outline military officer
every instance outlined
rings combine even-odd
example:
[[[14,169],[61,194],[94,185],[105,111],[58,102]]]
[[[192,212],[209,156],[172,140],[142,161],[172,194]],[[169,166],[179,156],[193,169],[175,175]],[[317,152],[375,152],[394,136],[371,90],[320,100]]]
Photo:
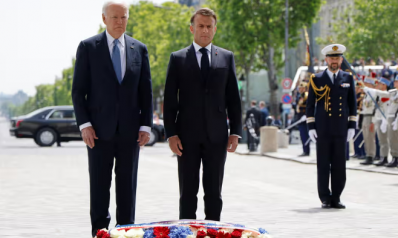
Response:
[[[392,156],[393,157],[391,162],[385,166],[388,167],[397,167],[398,165],[398,116],[397,118],[398,112],[398,76],[397,76],[394,81],[393,85],[395,89],[389,90],[390,98],[390,103],[388,109],[387,115],[388,121],[388,135],[390,147],[390,151]]]
[[[303,152],[300,156],[300,157],[309,156],[310,154],[310,147],[309,143],[306,143],[308,139],[309,138],[307,125],[304,118],[306,117],[306,107],[308,96],[308,82],[304,80],[302,80],[299,85],[298,91],[299,95],[296,105],[296,121],[300,120],[304,121],[298,125],[299,130],[303,148]]]
[[[344,209],[345,205],[340,201],[340,197],[345,186],[346,178],[346,142],[352,139],[355,135],[356,119],[357,112],[356,105],[355,85],[353,76],[349,73],[339,70],[343,60],[342,56],[346,49],[346,47],[340,44],[333,44],[325,47],[322,51],[322,54],[326,55],[326,60],[328,67],[325,71],[311,76],[309,90],[306,113],[307,117],[307,123],[311,140],[316,143],[317,151],[317,160],[318,194],[322,204],[322,208],[331,208]],[[329,188],[329,177],[331,177],[331,191]]]
[[[377,136],[379,140],[380,148],[380,161],[377,163],[375,163],[376,166],[381,166],[388,163],[387,157],[388,159],[389,148],[388,135],[387,131],[388,123],[387,119],[386,114],[388,107],[390,98],[389,97],[389,93],[387,92],[387,88],[390,83],[390,81],[385,78],[381,77],[378,82],[376,89],[369,88],[365,87],[364,90],[366,93],[371,92],[375,92],[376,96],[376,101],[379,107],[375,112],[375,125]],[[363,162],[362,165],[369,165],[374,163],[370,158],[366,158],[366,161]]]
[[[368,164],[372,164],[376,154],[376,143],[375,139],[376,135],[374,123],[375,123],[375,113],[376,109],[374,100],[376,100],[377,96],[375,91],[369,91],[365,93],[365,97],[362,104],[362,109],[361,114],[363,118],[362,122],[362,126],[364,145],[365,149],[366,159],[363,163]],[[373,78],[366,77],[364,80],[364,85],[369,88],[373,88],[376,86],[376,82]]]

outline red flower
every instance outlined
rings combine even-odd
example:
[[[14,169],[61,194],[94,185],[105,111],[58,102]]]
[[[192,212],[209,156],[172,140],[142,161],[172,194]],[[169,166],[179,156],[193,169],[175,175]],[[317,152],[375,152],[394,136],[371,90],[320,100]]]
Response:
[[[110,235],[108,234],[109,233],[103,230],[98,230],[96,235],[97,237],[98,238],[110,238]]]
[[[227,233],[225,233],[222,231],[218,231],[216,238],[231,238],[231,234]]]
[[[154,234],[156,238],[169,238],[169,231],[170,231],[168,227],[155,227],[154,230]]]
[[[238,230],[234,230],[231,235],[232,238],[240,238],[242,235],[242,231]]]
[[[207,235],[211,237],[211,238],[215,238],[217,235],[217,230],[213,229],[208,229],[207,231]]]
[[[208,234],[206,232],[202,231],[198,231],[197,234],[197,238],[203,238]]]

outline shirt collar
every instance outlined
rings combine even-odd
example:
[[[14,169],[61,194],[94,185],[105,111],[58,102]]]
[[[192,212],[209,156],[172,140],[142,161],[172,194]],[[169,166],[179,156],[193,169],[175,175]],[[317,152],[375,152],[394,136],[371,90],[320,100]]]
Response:
[[[114,42],[115,38],[114,38],[106,31],[105,31],[106,33],[108,46],[111,47],[111,46]],[[124,48],[125,44],[125,40],[124,35],[123,33],[118,39],[122,47]]]
[[[335,73],[332,72],[328,69],[326,69],[326,71],[330,78],[333,79],[333,74],[336,74],[336,79],[338,75],[338,74],[340,70],[340,69]]]
[[[202,47],[196,43],[194,42],[196,41],[193,41],[193,45],[195,49],[196,54],[201,48],[204,48]],[[211,51],[211,49],[212,43],[211,43],[205,47],[210,53]]]

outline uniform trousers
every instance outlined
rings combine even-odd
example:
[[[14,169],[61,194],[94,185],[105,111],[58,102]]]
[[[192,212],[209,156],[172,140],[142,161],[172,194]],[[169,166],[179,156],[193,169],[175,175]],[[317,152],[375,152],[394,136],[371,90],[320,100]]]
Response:
[[[392,123],[394,122],[395,118],[388,118],[388,138],[390,147],[391,155],[394,157],[398,157],[398,130],[393,131],[393,127]]]
[[[340,201],[340,197],[345,186],[346,180],[346,136],[318,136],[316,145],[317,149],[317,161],[318,193],[319,197],[322,202],[327,201],[331,202],[332,201],[336,203]],[[329,188],[329,179],[331,176],[331,191]]]
[[[380,149],[380,157],[383,158],[388,156],[389,151],[388,134],[387,132],[383,133],[380,128],[382,123],[382,120],[377,120],[375,124],[376,129],[378,138],[379,139]]]
[[[376,154],[376,140],[375,142],[376,136],[375,137],[376,132],[376,128],[372,131],[374,132],[370,131],[370,126],[372,123],[372,116],[364,116],[362,124],[363,135],[364,139],[365,151],[367,157],[371,157],[374,158]]]

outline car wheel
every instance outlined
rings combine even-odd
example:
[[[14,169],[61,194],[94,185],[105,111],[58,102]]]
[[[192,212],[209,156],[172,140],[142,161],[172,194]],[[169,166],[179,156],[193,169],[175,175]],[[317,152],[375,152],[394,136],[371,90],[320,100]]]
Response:
[[[159,136],[157,132],[158,131],[156,131],[152,129],[150,134],[150,138],[148,144],[147,142],[146,146],[153,146],[158,140]]]
[[[49,128],[42,128],[44,129],[40,129],[36,134],[36,138],[35,142],[40,146],[45,147],[49,147],[53,145],[57,140],[57,134],[53,129]]]

